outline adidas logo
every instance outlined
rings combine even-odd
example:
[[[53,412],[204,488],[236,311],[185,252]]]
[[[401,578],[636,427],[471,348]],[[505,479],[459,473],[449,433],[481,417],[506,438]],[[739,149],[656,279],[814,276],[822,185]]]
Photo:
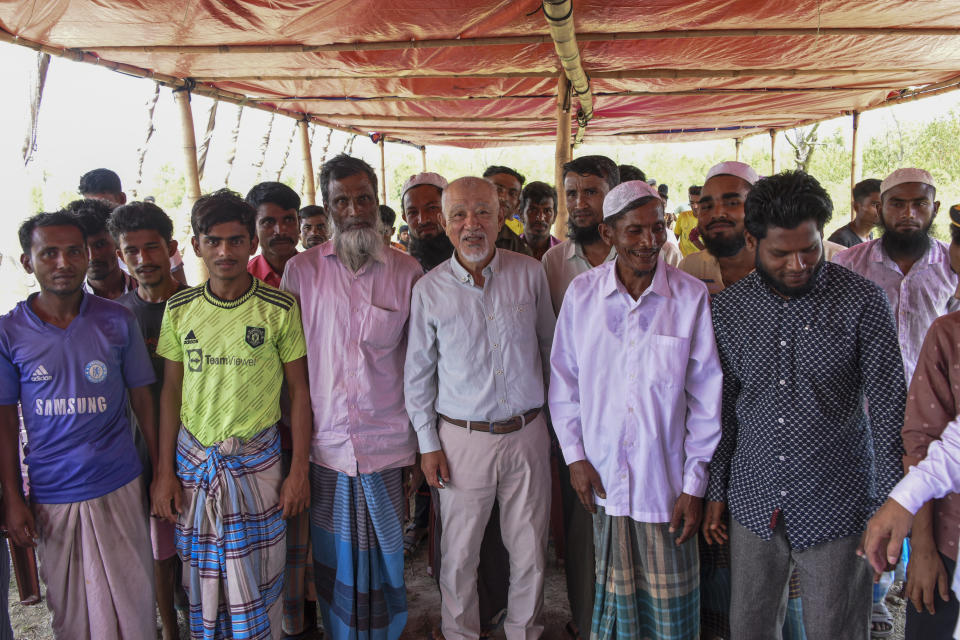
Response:
[[[184,344],[198,344],[198,339],[197,339],[193,330],[190,330],[184,339]]]
[[[48,381],[52,380],[52,375],[47,371],[43,365],[39,365],[34,371],[31,376],[30,380],[33,382],[41,382]]]

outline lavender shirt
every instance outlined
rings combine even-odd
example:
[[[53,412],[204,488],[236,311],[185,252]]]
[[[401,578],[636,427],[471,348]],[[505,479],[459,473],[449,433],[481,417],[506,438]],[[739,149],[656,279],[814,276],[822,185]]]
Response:
[[[406,331],[413,285],[423,273],[415,258],[391,248],[385,248],[379,260],[365,264],[356,274],[347,269],[335,254],[332,240],[292,257],[286,265],[281,287],[299,298],[306,341],[313,421],[311,462],[353,476],[409,465],[414,462],[416,445],[404,406],[403,371],[407,340]]]
[[[707,287],[697,279],[666,264],[661,257],[652,282],[635,302],[616,275],[616,262],[605,263],[575,278],[568,288],[557,323],[552,352],[549,404],[554,429],[567,464],[586,459],[596,468],[606,492],[606,499],[595,499],[612,516],[628,516],[637,522],[656,523],[669,522],[674,504],[681,492],[702,498],[707,486],[709,461],[721,437],[722,371],[715,343]]]

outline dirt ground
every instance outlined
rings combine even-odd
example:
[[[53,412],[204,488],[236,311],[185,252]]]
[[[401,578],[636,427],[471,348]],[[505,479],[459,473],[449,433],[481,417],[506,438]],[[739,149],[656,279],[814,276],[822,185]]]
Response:
[[[406,580],[408,595],[409,621],[401,640],[422,640],[430,637],[430,630],[439,624],[440,596],[434,582],[426,573],[426,545],[406,567]],[[564,640],[568,637],[564,631],[564,626],[569,619],[565,582],[562,568],[558,567],[551,552],[551,560],[546,580],[543,616],[546,626],[543,640]],[[15,583],[12,579],[9,587],[11,619],[16,640],[54,640],[50,625],[50,614],[44,603],[28,607],[17,604],[17,592]],[[887,601],[895,618],[895,632],[890,640],[903,640],[904,606],[902,600],[894,604]],[[182,615],[180,621],[180,637],[185,640],[189,637]],[[506,637],[500,630],[493,638],[502,640]],[[323,637],[317,634],[308,640]],[[896,592],[898,585],[894,585],[892,592]]]

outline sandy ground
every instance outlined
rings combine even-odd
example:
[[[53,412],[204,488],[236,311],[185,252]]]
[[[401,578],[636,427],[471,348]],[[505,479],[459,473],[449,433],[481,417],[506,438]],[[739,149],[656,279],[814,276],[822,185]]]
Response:
[[[402,640],[420,640],[430,637],[430,630],[439,624],[440,596],[434,582],[426,573],[426,555],[425,544],[405,569],[408,593],[409,621]],[[545,602],[543,619],[546,625],[544,640],[564,640],[568,637],[564,631],[564,626],[570,617],[566,598],[564,575],[551,556],[545,591]],[[10,613],[16,640],[54,640],[50,625],[50,615],[44,603],[28,607],[17,604],[17,592],[15,583],[12,579],[9,586],[10,602]],[[895,631],[891,640],[903,640],[904,605],[900,602],[890,607],[895,619]],[[188,640],[187,629],[181,616],[181,639]],[[501,630],[493,636],[499,640],[504,640],[504,635]],[[322,636],[314,635],[304,640],[313,640]]]

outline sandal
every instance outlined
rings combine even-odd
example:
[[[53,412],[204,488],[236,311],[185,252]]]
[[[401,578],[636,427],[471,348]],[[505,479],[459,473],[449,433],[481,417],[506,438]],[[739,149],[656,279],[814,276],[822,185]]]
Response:
[[[872,640],[883,640],[891,637],[894,629],[893,618],[883,601],[873,604],[871,615],[871,636]]]
[[[409,556],[414,555],[422,542],[426,537],[428,533],[427,528],[418,528],[412,521],[405,529],[403,539],[404,555]]]

